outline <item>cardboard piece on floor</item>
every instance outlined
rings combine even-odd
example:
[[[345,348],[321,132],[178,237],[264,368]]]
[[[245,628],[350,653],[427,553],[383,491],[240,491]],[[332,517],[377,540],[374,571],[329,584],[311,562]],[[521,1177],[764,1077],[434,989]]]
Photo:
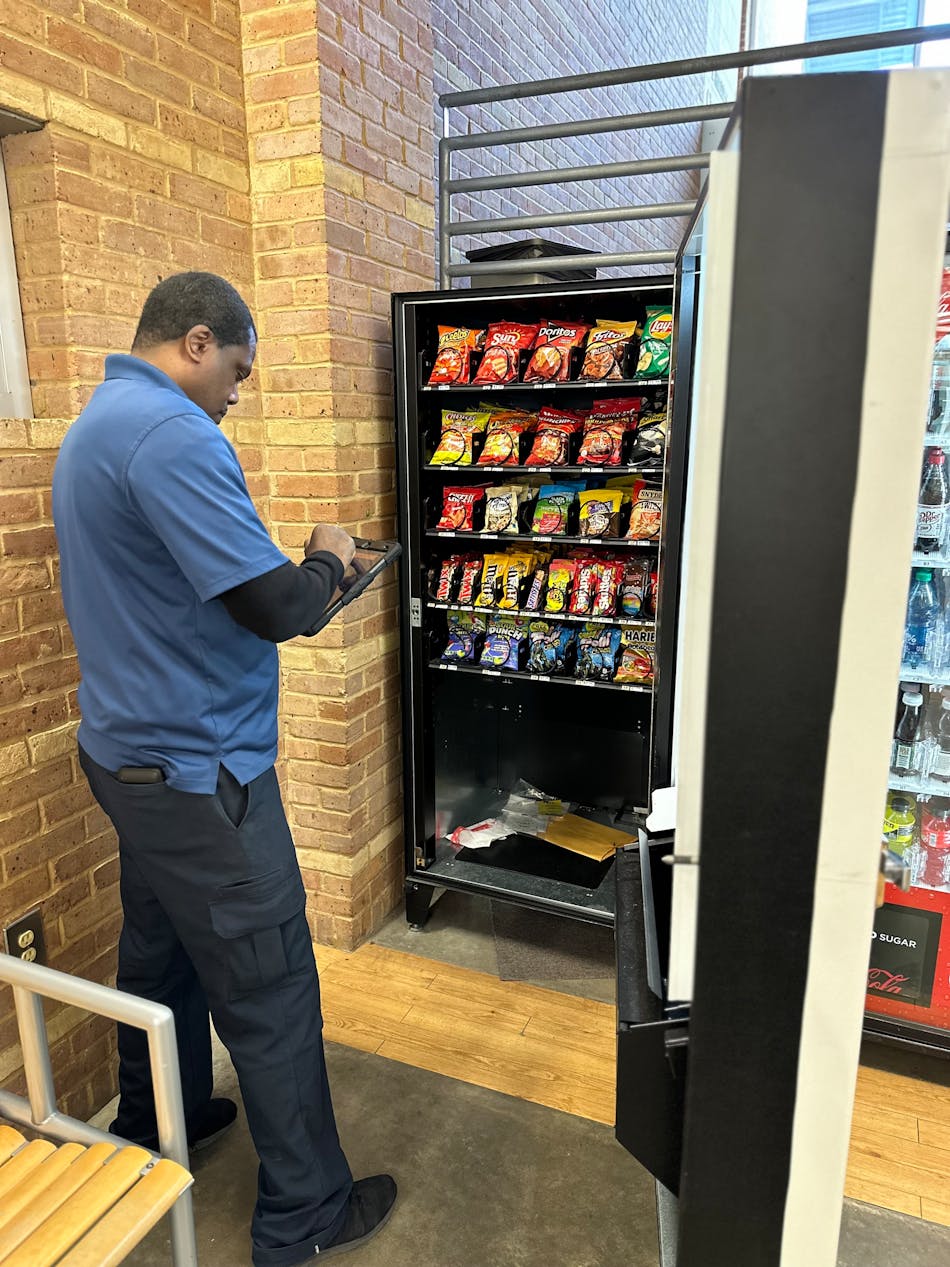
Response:
[[[548,825],[541,839],[601,863],[612,856],[617,848],[629,843],[633,837],[630,832],[626,832],[588,820],[572,814],[568,814]]]

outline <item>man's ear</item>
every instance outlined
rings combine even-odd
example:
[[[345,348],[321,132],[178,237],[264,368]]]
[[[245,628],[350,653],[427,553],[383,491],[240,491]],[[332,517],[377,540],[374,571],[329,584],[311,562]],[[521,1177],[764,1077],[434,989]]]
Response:
[[[183,347],[185,358],[197,364],[202,361],[209,347],[214,341],[214,336],[210,328],[205,325],[198,325],[191,328],[183,337]]]

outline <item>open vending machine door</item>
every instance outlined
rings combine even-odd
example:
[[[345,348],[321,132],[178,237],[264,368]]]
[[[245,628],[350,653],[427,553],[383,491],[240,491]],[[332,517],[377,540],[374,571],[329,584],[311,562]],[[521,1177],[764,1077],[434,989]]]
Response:
[[[678,609],[672,715],[670,793],[618,878],[618,1138],[659,1178],[664,1267],[834,1267],[855,1088],[881,863],[882,817],[888,790],[921,472],[950,187],[950,74],[934,71],[747,79],[680,260],[678,345],[671,424],[689,432],[677,591],[659,600]],[[947,507],[929,493],[921,505]]]

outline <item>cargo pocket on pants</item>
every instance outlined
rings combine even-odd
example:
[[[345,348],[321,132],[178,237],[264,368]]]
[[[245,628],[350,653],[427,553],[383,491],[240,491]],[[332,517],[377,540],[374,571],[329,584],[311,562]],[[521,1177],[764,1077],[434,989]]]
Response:
[[[209,903],[212,927],[223,943],[227,998],[232,999],[262,988],[275,986],[289,974],[282,927],[299,914],[305,907],[305,894],[299,874],[272,872],[218,890],[218,896]]]

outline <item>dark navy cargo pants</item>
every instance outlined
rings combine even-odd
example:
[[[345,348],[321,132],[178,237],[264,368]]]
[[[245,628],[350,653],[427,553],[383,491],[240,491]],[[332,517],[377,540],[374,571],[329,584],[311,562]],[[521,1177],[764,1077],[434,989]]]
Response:
[[[325,1066],[319,989],[299,868],[273,768],[242,788],[222,766],[213,796],[182,792],[165,784],[124,784],[80,750],[80,760],[95,797],[113,823],[119,837],[124,924],[119,943],[118,988],[171,1007],[175,1017],[186,1119],[194,1119],[212,1094],[209,1013],[237,1071],[248,1122],[260,1160],[258,1198],[252,1221],[253,1260],[260,1267],[284,1267],[331,1240],[341,1228],[353,1179],[338,1139]],[[132,1140],[154,1137],[156,1127],[145,1033],[119,1026],[120,1103],[116,1132]]]

